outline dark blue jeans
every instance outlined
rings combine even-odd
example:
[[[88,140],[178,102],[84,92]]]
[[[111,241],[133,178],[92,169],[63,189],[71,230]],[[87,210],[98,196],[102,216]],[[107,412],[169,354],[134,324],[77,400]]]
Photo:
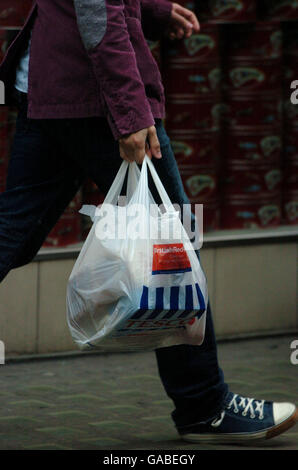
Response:
[[[0,282],[10,270],[28,263],[33,259],[48,234],[87,177],[91,177],[103,193],[108,191],[122,161],[120,156],[118,143],[114,140],[107,122],[104,118],[48,120],[31,120],[26,117],[27,110],[26,95],[18,95],[19,111],[7,177],[6,191],[0,195]],[[224,381],[222,372],[218,365],[216,344],[210,306],[208,306],[205,340],[201,346],[183,345],[157,349],[156,354],[160,377],[167,393],[176,406],[171,416],[178,428],[212,417],[222,408],[228,388]],[[156,128],[163,156],[161,160],[152,159],[157,171],[173,203],[181,204],[188,203],[170,143],[161,120],[156,120]]]

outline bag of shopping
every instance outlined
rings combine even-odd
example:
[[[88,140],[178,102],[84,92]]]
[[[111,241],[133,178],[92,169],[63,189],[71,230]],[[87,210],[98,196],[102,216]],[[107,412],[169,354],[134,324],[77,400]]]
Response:
[[[195,251],[180,218],[180,213],[172,204],[149,157],[146,155],[140,171],[136,163],[123,162],[115,179],[102,205],[98,206],[83,206],[80,212],[91,217],[93,224],[74,266],[70,276],[67,288],[67,321],[73,339],[80,349],[96,349],[104,351],[129,351],[148,350],[180,344],[201,344],[204,338],[208,294],[206,279]],[[149,189],[148,182],[149,171],[162,203],[162,208],[156,204]],[[121,191],[128,171],[125,204],[119,203]]]

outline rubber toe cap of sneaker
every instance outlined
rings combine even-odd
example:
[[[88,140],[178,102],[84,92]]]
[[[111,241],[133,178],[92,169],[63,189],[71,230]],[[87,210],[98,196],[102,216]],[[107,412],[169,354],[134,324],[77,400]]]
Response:
[[[291,415],[292,416],[296,409],[295,405],[291,403],[273,403],[273,414],[274,424],[277,425],[288,419]]]

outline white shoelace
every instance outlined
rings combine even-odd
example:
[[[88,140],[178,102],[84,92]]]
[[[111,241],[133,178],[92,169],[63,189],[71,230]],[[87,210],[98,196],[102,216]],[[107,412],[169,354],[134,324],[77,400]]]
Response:
[[[228,405],[227,404],[227,409],[231,409],[234,405],[233,412],[237,414],[240,410],[241,408],[243,409],[242,414],[242,416],[246,416],[249,410],[250,414],[250,418],[253,419],[256,417],[256,413],[258,413],[258,419],[262,420],[264,417],[264,404],[265,400],[258,401],[253,398],[248,398],[240,396],[241,395],[234,394],[232,399]],[[237,403],[237,396],[240,401],[241,402]]]

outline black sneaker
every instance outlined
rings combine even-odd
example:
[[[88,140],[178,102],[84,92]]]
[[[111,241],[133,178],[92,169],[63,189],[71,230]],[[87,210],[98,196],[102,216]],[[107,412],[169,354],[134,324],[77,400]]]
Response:
[[[226,401],[225,407],[218,416],[209,421],[194,424],[178,428],[178,431],[183,440],[194,442],[204,442],[234,444],[245,444],[256,441],[269,439],[278,435],[284,432],[295,424],[298,420],[298,411],[295,405],[290,403],[278,403],[250,398],[246,398],[236,394],[229,392]]]

